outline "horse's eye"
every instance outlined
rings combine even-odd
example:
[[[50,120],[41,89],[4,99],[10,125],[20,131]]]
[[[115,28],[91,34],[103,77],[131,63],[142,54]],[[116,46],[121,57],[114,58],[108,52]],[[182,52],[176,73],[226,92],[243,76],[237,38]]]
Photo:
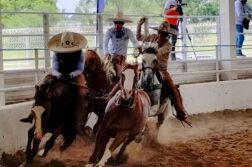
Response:
[[[144,60],[141,62],[144,64],[146,64],[146,61]]]
[[[153,64],[154,66],[157,65],[158,61],[157,63],[157,60],[153,60]]]

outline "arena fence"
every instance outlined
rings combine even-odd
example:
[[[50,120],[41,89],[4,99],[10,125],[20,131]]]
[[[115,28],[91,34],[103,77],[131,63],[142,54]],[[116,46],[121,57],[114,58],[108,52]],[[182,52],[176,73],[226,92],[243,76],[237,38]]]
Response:
[[[0,105],[24,101],[32,99],[34,92],[34,85],[43,78],[50,69],[52,53],[46,47],[47,40],[53,35],[68,30],[78,32],[86,36],[88,40],[88,48],[97,48],[101,56],[103,52],[103,40],[104,32],[113,24],[106,22],[106,18],[112,15],[97,14],[67,13],[41,13],[31,12],[27,13],[11,12],[1,12],[5,15],[38,15],[41,19],[41,24],[27,28],[5,27],[1,27],[0,32],[2,37],[0,44],[0,76]],[[222,57],[221,48],[226,47],[236,48],[233,46],[221,46],[219,43],[221,36],[219,29],[220,25],[218,16],[214,17],[205,16],[195,17],[183,17],[183,23],[180,27],[179,38],[176,47],[176,51],[177,61],[171,61],[168,66],[171,74],[176,84],[186,84],[202,82],[217,82],[226,80],[226,75],[231,75],[230,79],[242,79],[251,78],[252,74],[252,67],[251,69],[252,59],[250,58],[251,48],[249,44],[251,40],[251,33],[246,33],[247,38],[244,47],[244,53],[249,57],[242,59],[226,59]],[[146,16],[149,18],[147,23],[144,26],[143,32],[146,34],[152,31],[149,27],[157,26],[162,20],[162,16]],[[133,15],[129,15],[135,23],[126,25],[135,33],[137,20],[143,16]],[[131,55],[133,50],[131,44],[129,50],[129,55]],[[223,66],[231,66],[227,69]]]

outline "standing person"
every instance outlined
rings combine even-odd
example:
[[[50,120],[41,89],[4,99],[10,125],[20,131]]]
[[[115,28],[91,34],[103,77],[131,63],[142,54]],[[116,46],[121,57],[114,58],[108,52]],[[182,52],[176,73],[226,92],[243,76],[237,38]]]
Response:
[[[140,46],[134,36],[132,31],[124,26],[125,23],[131,23],[132,21],[131,19],[124,16],[122,12],[118,12],[115,16],[114,18],[109,18],[108,21],[112,21],[114,24],[113,28],[108,29],[105,35],[104,44],[105,55],[105,59],[115,59],[116,61],[116,72],[118,77],[122,67],[122,66],[125,62],[127,54],[128,44],[128,43],[130,39],[132,43],[135,48],[140,48]],[[110,43],[112,45],[109,45],[109,41]]]
[[[243,22],[244,18],[249,17],[247,18],[251,19],[252,9],[246,4],[247,0],[235,0],[235,15],[236,33],[236,51],[237,57],[245,57],[244,53],[243,55],[241,48],[242,50],[243,43],[245,38],[244,37],[244,27]]]
[[[164,20],[170,24],[170,27],[178,31],[179,18],[178,17],[183,14],[181,5],[179,5],[177,4],[181,2],[178,0],[167,0],[164,7],[164,15],[167,16],[175,16],[172,18],[165,17]],[[171,34],[172,50],[171,56],[171,60],[176,60],[175,48],[177,40],[177,34]]]
[[[156,42],[158,46],[158,51],[157,56],[159,68],[159,72],[160,72],[166,85],[171,93],[171,102],[175,109],[176,109],[177,115],[176,114],[177,119],[182,120],[180,121],[186,120],[187,116],[187,114],[185,110],[180,92],[177,86],[177,85],[174,84],[172,79],[169,73],[167,68],[168,64],[169,54],[172,49],[172,46],[169,41],[169,34],[171,34],[176,35],[177,33],[176,29],[174,29],[165,21],[162,22],[159,27],[155,28],[154,28],[157,32],[157,34],[151,34],[146,36],[142,35],[141,30],[142,24],[147,20],[144,17],[139,20],[137,27],[137,40],[145,42]]]

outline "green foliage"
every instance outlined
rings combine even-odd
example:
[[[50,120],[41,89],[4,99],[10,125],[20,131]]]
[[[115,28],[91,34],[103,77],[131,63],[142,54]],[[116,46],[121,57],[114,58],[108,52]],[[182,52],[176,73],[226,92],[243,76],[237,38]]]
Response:
[[[3,13],[4,12],[14,12],[12,11],[19,12],[57,12],[56,1],[58,0],[2,0],[0,1],[1,3],[0,7]],[[6,28],[16,27],[23,27],[34,26],[32,27],[41,26],[42,24],[42,17],[40,14],[36,15],[32,14],[2,14],[2,22]]]

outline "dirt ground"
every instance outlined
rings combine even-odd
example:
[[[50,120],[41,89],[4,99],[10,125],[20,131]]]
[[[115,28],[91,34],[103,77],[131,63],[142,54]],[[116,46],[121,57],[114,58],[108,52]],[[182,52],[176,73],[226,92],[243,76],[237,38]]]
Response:
[[[168,118],[160,130],[158,137],[158,143],[148,140],[146,136],[141,144],[132,143],[128,148],[128,159],[121,164],[116,166],[123,167],[234,167],[238,166],[245,167],[252,167],[252,110],[233,111],[227,110],[222,112],[216,112],[208,114],[203,114],[193,115],[189,117],[194,127],[183,127],[180,122],[172,118]],[[88,142],[79,136],[70,148],[63,152],[59,152],[59,146],[57,145],[51,150],[46,158],[36,157],[33,163],[26,166],[33,167],[80,167],[85,165],[92,152],[94,145],[92,142]],[[24,153],[20,151],[13,155],[9,155],[3,154],[1,162],[2,166],[11,167],[17,167],[24,159]],[[114,165],[111,162],[107,167]]]

